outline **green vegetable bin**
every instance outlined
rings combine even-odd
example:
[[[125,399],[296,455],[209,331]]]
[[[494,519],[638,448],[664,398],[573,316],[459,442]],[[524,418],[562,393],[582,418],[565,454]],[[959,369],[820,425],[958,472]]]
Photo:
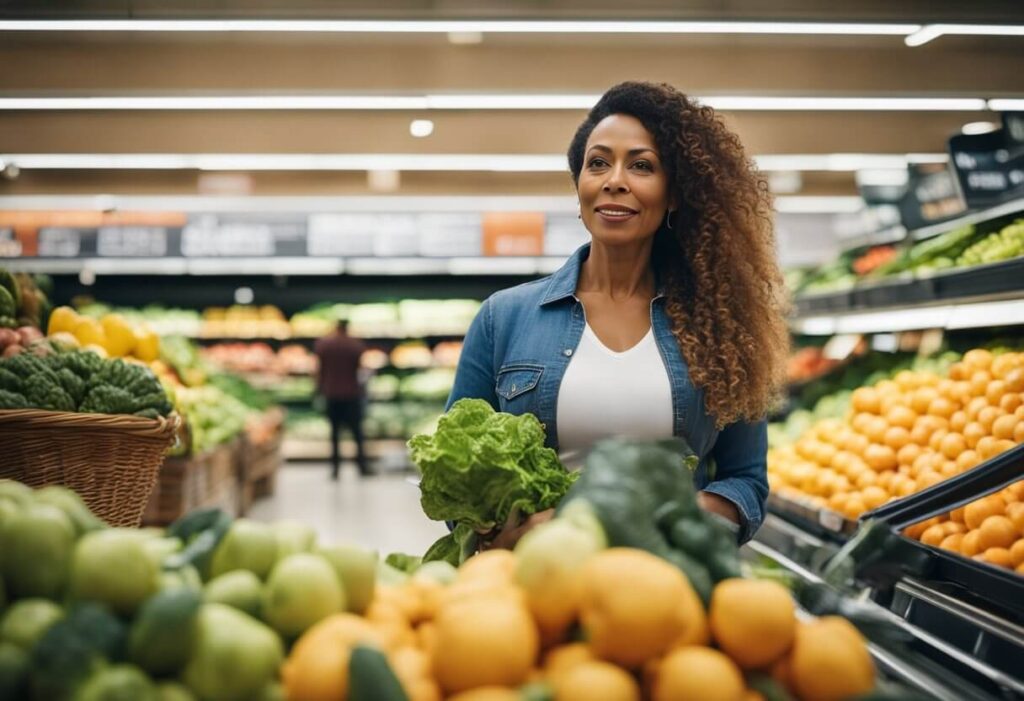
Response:
[[[94,513],[112,526],[138,526],[154,485],[166,452],[176,439],[180,418],[174,414],[167,418],[149,419],[133,416],[27,410],[0,410],[0,478],[11,478],[35,488],[51,484],[63,485],[77,492]]]

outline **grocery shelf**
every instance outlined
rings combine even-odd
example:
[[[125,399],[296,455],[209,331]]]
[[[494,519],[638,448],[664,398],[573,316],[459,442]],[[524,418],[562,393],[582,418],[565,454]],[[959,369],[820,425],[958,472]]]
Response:
[[[982,223],[1024,212],[1024,198],[1019,198],[987,208],[975,211],[953,219],[913,230],[910,234],[913,240],[921,240],[934,237],[961,227]]]
[[[312,345],[323,336],[293,336],[285,337],[263,336],[219,336],[197,335],[196,336],[185,336],[196,343],[204,344],[231,343],[265,343],[272,346],[293,343],[297,344]],[[454,332],[452,333],[434,333],[419,335],[403,335],[355,336],[360,340],[367,343],[392,343],[402,341],[424,341],[428,343],[450,340],[462,340],[465,336],[465,332]]]

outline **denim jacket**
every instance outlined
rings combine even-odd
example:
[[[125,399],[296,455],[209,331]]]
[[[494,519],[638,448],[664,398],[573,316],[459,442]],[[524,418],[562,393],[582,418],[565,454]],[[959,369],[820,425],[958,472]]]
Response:
[[[463,397],[483,398],[497,410],[514,414],[534,413],[545,426],[548,446],[558,449],[557,402],[560,385],[585,328],[584,308],[575,294],[581,264],[589,254],[589,244],[578,249],[554,275],[495,293],[483,303],[467,334],[448,405]],[[674,435],[684,437],[701,460],[694,478],[697,488],[722,496],[735,505],[741,517],[740,541],[749,540],[762,523],[768,491],[766,472],[767,433],[766,422],[730,424],[718,432],[713,419],[705,412],[703,391],[693,385],[677,341],[671,331],[663,294],[651,301],[651,319],[655,337],[671,383]],[[715,459],[715,475],[709,475],[709,458]]]

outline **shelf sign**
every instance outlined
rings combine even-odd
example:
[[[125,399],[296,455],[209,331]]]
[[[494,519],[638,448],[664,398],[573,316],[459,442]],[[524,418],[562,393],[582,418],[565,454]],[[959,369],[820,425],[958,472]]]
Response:
[[[957,183],[968,206],[972,208],[988,207],[1024,195],[1024,115],[1017,113],[1003,114],[1004,128],[987,133],[974,135],[958,134],[949,139],[949,152],[957,177]]]
[[[540,256],[544,254],[545,214],[540,212],[490,212],[483,215],[483,255],[488,256]]]
[[[842,361],[846,360],[857,348],[860,344],[862,340],[862,334],[840,334],[829,339],[823,347],[822,352],[824,357],[831,360]]]
[[[97,252],[99,256],[132,258],[141,257],[165,257],[168,252],[168,230],[162,227],[122,226],[105,226],[98,229],[97,246]]]
[[[904,227],[909,230],[918,229],[960,216],[965,210],[965,205],[958,188],[956,178],[946,164],[909,164],[908,169],[908,181],[906,191],[899,204],[900,216]]]

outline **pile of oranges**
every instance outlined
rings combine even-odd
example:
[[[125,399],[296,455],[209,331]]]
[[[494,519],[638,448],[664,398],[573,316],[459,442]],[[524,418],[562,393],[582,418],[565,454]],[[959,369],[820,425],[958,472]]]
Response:
[[[931,372],[900,371],[893,378],[853,391],[850,410],[843,419],[823,419],[810,428],[795,443],[768,451],[768,476],[771,489],[781,496],[831,510],[853,519],[886,503],[917,492],[970,469],[1024,442],[1024,353],[1008,352],[996,355],[985,349],[970,350],[942,376]]]
[[[982,498],[948,514],[930,519],[909,527],[904,531],[905,535],[916,539],[927,545],[938,547],[995,565],[1015,570],[1020,574],[1024,574],[1024,479],[998,492]]]

